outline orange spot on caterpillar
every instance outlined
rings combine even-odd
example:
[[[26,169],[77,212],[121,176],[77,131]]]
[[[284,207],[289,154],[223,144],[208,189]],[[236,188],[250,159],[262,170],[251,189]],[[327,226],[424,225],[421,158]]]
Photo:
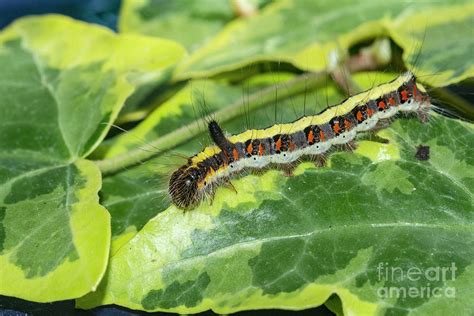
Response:
[[[408,94],[407,90],[403,90],[402,89],[401,94],[402,101],[407,101],[408,99]]]
[[[264,148],[263,148],[262,144],[259,144],[258,151],[259,156],[262,156],[264,152]]]
[[[345,119],[344,121],[344,125],[346,130],[349,130],[351,126],[351,122],[349,120]]]
[[[296,144],[290,141],[289,144],[290,151],[292,151],[296,149]]]
[[[386,107],[386,105],[384,101],[380,101],[378,104],[378,106],[380,110],[384,110]]]
[[[314,140],[314,135],[312,130],[310,130],[308,134],[308,143],[312,144]]]
[[[280,137],[276,143],[275,142],[276,147],[276,151],[280,151],[282,143],[281,140],[281,139]]]
[[[363,119],[363,115],[361,111],[358,111],[357,113],[357,117],[356,117],[358,122],[361,122]]]
[[[248,144],[246,151],[247,149],[247,153],[251,155],[253,151],[252,142],[250,142],[249,145]]]
[[[369,108],[367,108],[367,111],[368,117],[372,117],[373,113],[373,110]]]
[[[237,161],[239,159],[239,155],[237,149],[234,148],[233,151],[233,155],[234,161]]]
[[[325,140],[325,135],[323,131],[321,129],[320,134],[320,140],[323,141]]]
[[[392,97],[390,97],[389,100],[388,99],[390,105],[395,106],[396,104],[396,102],[394,98]]]
[[[339,122],[335,122],[334,125],[333,129],[336,134],[340,134],[338,133],[342,130],[341,129],[339,125]]]

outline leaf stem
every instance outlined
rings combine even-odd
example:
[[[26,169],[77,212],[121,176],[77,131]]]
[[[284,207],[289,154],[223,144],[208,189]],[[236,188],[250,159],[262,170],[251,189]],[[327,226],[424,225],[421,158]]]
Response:
[[[213,113],[211,116],[221,123],[225,122],[241,115],[245,112],[254,110],[274,100],[278,91],[278,99],[285,99],[291,96],[306,92],[320,86],[327,82],[327,76],[326,72],[316,72],[314,73],[304,74],[300,75],[289,81],[263,89],[251,95],[245,100],[239,100]],[[201,127],[207,125],[207,118],[200,118],[191,123],[161,137],[149,143],[150,147],[157,148],[160,150],[156,152],[145,151],[139,148],[133,149],[123,154],[107,159],[95,161],[102,173],[103,174],[111,174],[132,166],[139,164],[156,156],[183,143],[202,132]]]

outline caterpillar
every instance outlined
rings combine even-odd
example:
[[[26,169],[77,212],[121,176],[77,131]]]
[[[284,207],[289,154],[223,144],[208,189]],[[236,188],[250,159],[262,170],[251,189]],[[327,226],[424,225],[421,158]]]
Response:
[[[187,163],[172,173],[168,189],[172,202],[181,209],[188,210],[196,207],[206,196],[213,195],[218,186],[229,182],[230,178],[247,168],[263,168],[272,164],[288,165],[305,156],[317,156],[326,153],[334,146],[347,144],[353,141],[358,132],[367,132],[375,129],[383,123],[387,123],[399,113],[414,113],[423,121],[427,121],[427,116],[431,106],[431,100],[425,88],[417,82],[414,73],[407,72],[390,82],[382,84],[364,92],[351,96],[339,104],[327,108],[319,114],[311,116],[304,116],[291,123],[274,125],[264,129],[248,130],[239,134],[226,137],[220,126],[214,121],[209,122],[208,127],[211,138],[215,145],[206,147],[202,151],[188,159]]]

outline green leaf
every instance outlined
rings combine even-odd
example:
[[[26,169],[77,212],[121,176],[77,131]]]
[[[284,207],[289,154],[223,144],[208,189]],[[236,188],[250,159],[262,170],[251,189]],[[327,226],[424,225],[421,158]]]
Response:
[[[234,12],[230,1],[215,1],[211,0],[191,1],[165,1],[143,0],[127,0],[122,3],[118,27],[121,33],[137,34],[170,39],[178,42],[191,52],[210,40],[225,24],[235,18]],[[164,90],[169,88],[166,84],[171,77],[170,73],[168,77],[155,79],[151,78],[137,91],[128,100],[120,115],[120,122],[126,122],[140,120],[150,112],[150,106],[143,108],[143,103],[149,103],[149,97],[156,94],[156,90]]]
[[[425,46],[435,48],[443,37],[434,38],[440,32],[435,25],[442,23],[448,23],[454,11],[465,17],[470,13],[472,18],[472,7],[470,3],[462,0],[442,4],[431,2],[401,3],[395,0],[381,1],[367,1],[356,4],[352,1],[338,1],[337,6],[332,2],[287,0],[275,3],[265,8],[262,13],[248,19],[231,22],[211,41],[191,55],[178,69],[176,74],[177,78],[212,76],[221,72],[237,69],[254,62],[263,61],[289,62],[302,69],[316,71],[334,67],[336,52],[345,52],[352,46],[362,41],[384,35],[395,35],[398,29],[406,30],[407,34],[397,42],[408,50],[405,54],[415,54],[410,49],[414,49],[413,40],[404,41],[420,33],[434,34],[426,37]],[[461,27],[459,37],[465,39],[464,44],[457,41],[450,41],[441,45],[460,45],[467,53],[470,39],[467,25],[453,24],[451,33],[455,34]],[[418,66],[423,67],[425,58],[432,60],[431,56],[421,54]],[[466,58],[457,62],[467,66]],[[435,15],[438,22],[430,22]],[[428,15],[424,12],[435,12]],[[399,25],[398,21],[404,21]],[[449,15],[444,14],[449,11]],[[429,43],[433,39],[433,44]]]
[[[164,163],[163,159],[155,159],[139,166],[113,175],[105,178],[103,182],[103,187],[101,190],[101,202],[109,211],[112,217],[111,222],[112,241],[111,246],[111,255],[115,254],[118,250],[140,231],[149,220],[168,207],[170,203],[168,198],[167,181],[167,174],[162,167],[157,167]],[[170,166],[165,163],[164,166]]]
[[[140,0],[125,0],[122,5],[119,22],[119,28],[120,32],[130,32],[159,37],[172,39],[178,41],[190,51],[193,51],[213,37],[225,24],[234,18],[234,13],[231,5],[231,1],[214,1],[210,0],[198,1],[162,1]]]
[[[409,69],[414,69],[421,81],[436,87],[446,86],[474,76],[474,65],[470,62],[472,53],[474,49],[474,41],[472,37],[474,28],[472,22],[474,18],[474,6],[470,3],[466,5],[450,8],[431,8],[417,14],[415,18],[411,16],[406,16],[396,20],[391,29],[391,36],[404,51],[404,59]]]
[[[179,0],[169,1],[139,0],[124,0],[122,6],[119,21],[119,30],[123,33],[131,33],[171,39],[180,43],[191,53],[209,41],[229,22],[239,17],[236,6],[239,2],[206,0],[196,1]],[[134,95],[127,103],[121,114],[120,121],[135,121],[144,117],[149,111],[150,105],[145,108],[139,106],[145,101],[149,104],[149,99],[144,99],[155,89],[159,86],[160,82],[151,82]],[[271,1],[261,0],[246,1],[247,5],[251,5],[255,10]],[[168,87],[160,86],[161,91]],[[157,98],[161,101],[161,95]]]
[[[101,176],[97,167],[90,161],[79,159],[73,163],[43,162],[30,159],[22,161],[20,156],[2,154],[1,160],[2,166],[0,196],[3,200],[0,207],[0,291],[2,295],[14,296],[30,300],[43,302],[78,297],[96,288],[105,270],[109,252],[110,234],[110,218],[106,209],[99,204],[97,193],[101,185]]]
[[[184,213],[172,206],[152,220],[112,257],[107,275],[97,291],[77,300],[80,307],[88,308],[104,304],[119,304],[133,309],[156,310],[191,313],[212,309],[219,313],[230,313],[238,310],[266,308],[305,308],[322,304],[331,294],[336,293],[341,299],[345,314],[369,315],[387,311],[397,314],[405,308],[417,314],[435,304],[439,315],[454,310],[473,312],[474,248],[473,202],[474,172],[474,133],[472,125],[449,119],[433,114],[429,123],[423,124],[414,119],[400,119],[378,135],[389,140],[389,144],[361,141],[356,153],[337,153],[330,156],[329,167],[314,168],[308,162],[299,166],[294,177],[288,178],[275,169],[260,176],[249,175],[232,182],[239,193],[220,187],[211,206],[202,204],[198,209]],[[380,263],[393,267],[447,267],[454,263],[457,269],[455,280],[430,281],[424,278],[417,281],[378,278],[377,268]],[[381,287],[426,287],[427,283],[440,288],[455,287],[459,292],[455,299],[435,298],[382,299],[377,293]],[[414,159],[418,144],[430,145],[430,159],[426,162]]]
[[[0,127],[0,242],[0,294],[41,302],[60,300],[79,297],[96,288],[104,273],[108,259],[110,239],[110,217],[106,209],[98,203],[98,192],[101,186],[101,175],[95,163],[83,159],[101,142],[125,101],[144,76],[157,75],[172,67],[180,57],[170,58],[165,54],[183,52],[179,45],[166,41],[138,36],[117,36],[104,28],[90,25],[59,16],[22,18],[0,33],[0,116],[2,120]]]

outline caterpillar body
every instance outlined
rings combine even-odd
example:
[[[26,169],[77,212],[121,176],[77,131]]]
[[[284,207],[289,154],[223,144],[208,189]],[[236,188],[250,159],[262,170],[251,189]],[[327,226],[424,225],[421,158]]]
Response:
[[[216,145],[207,147],[199,153],[189,158],[187,163],[176,170],[171,176],[169,184],[169,193],[173,202],[177,207],[187,210],[194,208],[208,195],[212,195],[217,187],[229,181],[231,177],[247,168],[262,168],[272,164],[289,164],[304,156],[322,155],[334,146],[346,144],[354,140],[358,132],[374,130],[380,121],[387,121],[399,113],[416,113],[422,120],[426,120],[431,104],[430,98],[422,85],[416,82],[415,76],[410,72],[406,72],[394,80],[353,96],[339,104],[328,108],[315,116],[304,116],[291,123],[274,125],[264,129],[248,130],[239,134],[226,137],[218,124],[212,120],[209,124],[209,134]]]

